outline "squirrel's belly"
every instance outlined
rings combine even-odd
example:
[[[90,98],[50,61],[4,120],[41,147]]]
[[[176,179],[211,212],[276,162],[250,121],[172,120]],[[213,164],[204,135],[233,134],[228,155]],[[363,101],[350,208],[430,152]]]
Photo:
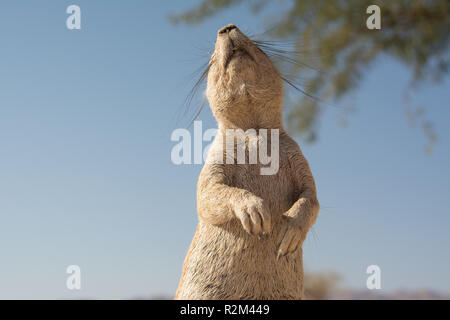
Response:
[[[284,226],[280,218],[280,221],[273,221],[273,229],[271,234],[260,238],[247,234],[236,219],[225,225],[218,227],[200,222],[194,239],[184,265],[184,269],[177,295],[177,299],[301,299],[303,294],[303,274],[301,248],[295,256],[288,256],[277,259],[277,251],[284,233]]]

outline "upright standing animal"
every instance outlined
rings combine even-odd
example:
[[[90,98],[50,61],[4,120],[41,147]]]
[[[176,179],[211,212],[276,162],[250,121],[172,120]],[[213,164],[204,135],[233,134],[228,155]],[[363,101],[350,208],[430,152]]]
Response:
[[[184,263],[181,278],[175,299],[303,299],[303,278],[302,245],[310,228],[315,222],[319,209],[314,180],[308,164],[296,142],[286,133],[282,121],[283,84],[281,75],[267,55],[234,25],[227,25],[219,30],[214,52],[209,63],[206,94],[213,113],[218,122],[218,132],[209,152],[209,157],[225,156],[224,140],[229,129],[257,129],[279,130],[279,170],[274,175],[261,175],[262,164],[230,164],[207,161],[200,174],[197,193],[197,204],[199,224]]]

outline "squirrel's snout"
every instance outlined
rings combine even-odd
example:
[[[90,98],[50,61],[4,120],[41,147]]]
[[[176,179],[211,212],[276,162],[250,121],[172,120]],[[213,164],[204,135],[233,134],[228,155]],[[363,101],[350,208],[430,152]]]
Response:
[[[232,30],[238,28],[233,24],[229,24],[225,26],[220,29],[219,28],[218,34],[223,34],[228,33]]]

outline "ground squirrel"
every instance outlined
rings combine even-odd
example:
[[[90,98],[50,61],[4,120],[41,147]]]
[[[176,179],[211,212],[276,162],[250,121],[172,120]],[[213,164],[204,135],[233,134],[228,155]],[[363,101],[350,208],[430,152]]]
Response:
[[[213,113],[218,122],[218,133],[209,151],[209,156],[224,152],[223,145],[227,129],[258,129],[279,130],[279,168],[276,174],[262,175],[260,171],[261,164],[234,164],[206,162],[199,177],[197,193],[198,226],[184,263],[176,299],[303,299],[303,278],[302,245],[310,228],[315,222],[319,209],[314,180],[308,164],[296,142],[286,133],[282,121],[283,84],[281,75],[267,55],[234,25],[227,25],[219,30],[215,47],[208,69],[206,94]]]

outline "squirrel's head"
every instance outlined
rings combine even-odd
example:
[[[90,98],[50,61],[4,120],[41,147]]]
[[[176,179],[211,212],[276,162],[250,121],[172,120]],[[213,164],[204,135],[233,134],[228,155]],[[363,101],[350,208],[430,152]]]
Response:
[[[248,38],[234,25],[231,24],[219,29],[214,52],[210,60],[208,73],[206,94],[213,113],[220,125],[227,127],[238,127],[243,129],[254,128],[270,128],[282,126],[283,83],[281,75],[267,55],[252,41]]]

